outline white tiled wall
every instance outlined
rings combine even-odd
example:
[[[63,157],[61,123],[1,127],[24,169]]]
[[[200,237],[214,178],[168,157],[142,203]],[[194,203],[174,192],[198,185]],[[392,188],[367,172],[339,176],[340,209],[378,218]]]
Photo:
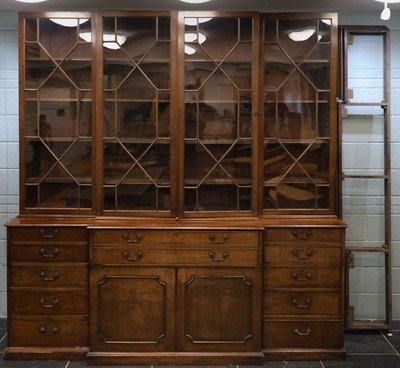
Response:
[[[19,166],[18,135],[18,35],[17,31],[18,25],[18,18],[16,12],[0,12],[0,224],[2,225],[18,213],[19,174],[18,169]],[[6,229],[0,225],[0,317],[5,316],[7,312],[6,303]]]
[[[18,194],[19,190],[18,175],[18,101],[17,84],[18,68],[17,41],[17,14],[12,12],[0,12],[0,224],[4,224],[18,213]],[[400,319],[400,14],[393,12],[391,20],[385,23],[379,20],[379,14],[368,12],[348,12],[339,15],[339,24],[379,25],[386,24],[391,30],[391,115],[392,132],[391,136],[392,162],[393,264],[393,308],[394,318]],[[362,267],[358,267],[352,271],[352,279],[351,292],[354,302],[361,306],[358,311],[360,318],[375,318],[383,309],[382,288],[381,279],[382,269],[376,260],[367,258],[362,259]],[[4,227],[0,225],[0,317],[7,315],[6,300],[6,232]],[[375,207],[377,213],[381,212],[382,198],[372,189],[368,196],[355,199],[358,205],[367,204]],[[364,234],[364,225],[358,223],[356,217],[350,220],[348,224]],[[371,223],[371,227],[368,226],[367,234],[374,234],[373,230],[377,223]],[[344,198],[344,204],[348,204],[351,198]],[[363,141],[363,134],[358,134],[358,140]],[[352,149],[351,143],[346,149]]]

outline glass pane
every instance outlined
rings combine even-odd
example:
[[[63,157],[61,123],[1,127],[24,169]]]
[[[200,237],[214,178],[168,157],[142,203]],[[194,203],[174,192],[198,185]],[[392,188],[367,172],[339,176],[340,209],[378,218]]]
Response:
[[[198,188],[185,188],[185,211],[190,212],[215,211],[249,211],[251,208],[251,188],[240,188],[230,185],[205,185]]]
[[[353,90],[353,97],[349,102],[356,103],[369,103],[373,102],[380,103],[385,100],[384,95],[384,62],[383,58],[384,54],[384,36],[374,35],[353,35],[353,43],[348,45],[348,88]],[[376,111],[371,107],[371,114]],[[349,109],[350,114],[355,110]],[[368,78],[364,77],[368,74]]]
[[[170,211],[170,118],[171,89],[170,72],[170,20],[166,17],[152,17],[105,17],[103,38],[104,66],[104,129],[104,210],[109,211]]]
[[[78,185],[72,182],[68,183],[64,181],[55,181],[50,178],[45,180],[39,184],[31,184],[26,187],[27,200],[26,204],[26,208],[52,209],[90,209],[92,205],[92,201],[91,197],[92,193],[92,187],[89,185]]]
[[[355,267],[349,269],[349,304],[353,311],[355,321],[371,321],[386,320],[385,311],[386,311],[385,290],[386,285],[385,268],[385,256],[383,253],[371,252],[353,252],[354,258],[354,263]],[[371,230],[370,235],[374,235]],[[363,281],[367,278],[368,282]],[[375,231],[378,228],[374,227]],[[351,225],[349,229],[353,227]]]
[[[76,26],[72,26],[65,25],[65,18],[60,19],[56,18],[47,19],[43,18],[39,20],[39,29],[40,55],[49,54],[51,58],[55,60],[72,59],[83,59],[90,60],[92,51],[91,38],[85,37],[85,35],[91,35],[91,20],[84,18],[79,20],[76,18],[69,18]]]
[[[92,148],[91,131],[92,109],[92,80],[91,59],[92,50],[91,39],[81,39],[82,31],[90,34],[91,20],[72,18],[27,19],[25,51],[25,122],[25,160],[26,206],[30,208],[56,209],[89,209],[92,205]]]
[[[270,103],[266,102],[264,105],[264,131],[266,137],[291,138],[294,139],[311,139],[317,136],[316,128],[317,120],[316,122],[317,107],[316,103]],[[324,127],[330,122],[326,120],[321,121],[321,125]]]
[[[367,169],[368,175],[384,175],[384,144],[383,140],[384,134],[384,125],[383,116],[355,115],[342,120],[343,139],[342,148],[343,152],[342,167],[345,174],[355,175],[365,174]]]
[[[185,161],[184,165],[185,201],[185,211],[250,211],[251,205],[252,152],[251,145],[252,131],[251,127],[252,113],[252,58],[253,18],[185,18]],[[222,33],[224,40],[220,42]]]
[[[264,22],[264,164],[264,209],[327,209],[329,205],[329,161],[330,147],[329,143],[330,131],[330,33],[331,21],[314,19],[283,19]]]

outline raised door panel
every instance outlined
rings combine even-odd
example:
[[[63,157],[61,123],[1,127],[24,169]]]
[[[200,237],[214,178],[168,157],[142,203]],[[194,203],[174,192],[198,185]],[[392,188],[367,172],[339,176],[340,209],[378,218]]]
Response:
[[[104,267],[92,271],[90,278],[91,289],[90,308],[91,319],[90,328],[90,350],[95,351],[135,352],[172,351],[174,346],[175,276],[175,271],[171,269],[150,268],[146,269],[140,268],[133,269]]]
[[[197,268],[199,269],[178,269],[178,303],[179,307],[178,318],[179,323],[178,340],[178,348],[182,351],[204,351],[225,352],[229,351],[246,352],[259,350],[260,344],[260,288],[259,271],[252,269],[224,269],[216,270]]]

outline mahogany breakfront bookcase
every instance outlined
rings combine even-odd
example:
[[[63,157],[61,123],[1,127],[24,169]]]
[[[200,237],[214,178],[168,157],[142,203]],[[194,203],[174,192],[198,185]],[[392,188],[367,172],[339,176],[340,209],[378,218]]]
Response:
[[[8,223],[8,342],[5,359],[86,359],[93,364],[261,364],[264,359],[341,359],[347,356],[343,348],[344,310],[344,225],[338,216],[338,140],[336,111],[337,47],[337,14],[263,14],[243,12],[106,12],[86,13],[20,13],[20,215]]]

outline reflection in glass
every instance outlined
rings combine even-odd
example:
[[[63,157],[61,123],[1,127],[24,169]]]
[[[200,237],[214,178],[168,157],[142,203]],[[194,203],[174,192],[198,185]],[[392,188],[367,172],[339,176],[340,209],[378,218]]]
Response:
[[[112,34],[114,38],[111,42],[117,42],[122,48],[107,48],[105,41],[103,50],[104,62],[103,66],[104,80],[103,130],[104,136],[103,179],[103,203],[105,211],[171,211],[170,198],[171,183],[170,166],[170,107],[171,101],[170,64],[170,21],[168,17],[140,17],[103,17],[104,34]],[[118,41],[118,35],[124,35],[126,39]]]
[[[48,18],[26,19],[25,38],[25,91],[24,95],[25,117],[25,163],[26,207],[48,209],[90,209],[92,205],[92,148],[91,129],[92,121],[91,43],[81,42],[78,35],[82,29],[90,31],[91,21],[86,19],[69,18],[75,22],[73,27],[58,24]]]
[[[329,205],[330,120],[330,34],[331,20],[305,19],[284,19],[265,21],[264,60],[264,176],[264,210],[274,210],[327,209]]]
[[[196,18],[185,18],[185,84],[184,98],[185,102],[184,129],[185,148],[184,175],[184,210],[188,212],[217,211],[249,211],[251,207],[252,151],[251,139],[252,135],[252,56],[253,24],[252,18],[242,18],[221,17],[209,19],[206,23]],[[224,34],[224,41],[221,42],[220,34]]]

